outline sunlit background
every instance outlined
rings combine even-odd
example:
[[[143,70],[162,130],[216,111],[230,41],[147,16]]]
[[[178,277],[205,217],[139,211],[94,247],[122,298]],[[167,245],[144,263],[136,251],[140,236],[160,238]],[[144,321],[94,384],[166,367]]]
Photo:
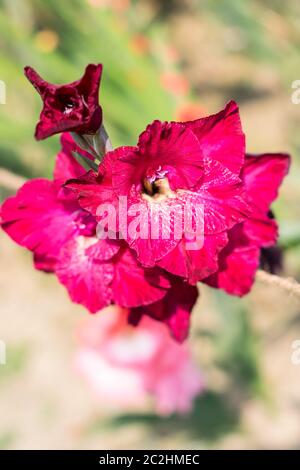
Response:
[[[292,104],[292,83],[300,77],[300,4],[298,0],[131,0],[0,0],[0,79],[6,86],[6,104],[0,104],[0,198],[14,193],[26,178],[51,175],[59,140],[57,136],[38,144],[32,137],[41,107],[40,99],[23,76],[23,65],[33,65],[49,82],[64,83],[79,79],[86,64],[92,62],[105,64],[100,96],[104,112],[105,125],[114,145],[135,144],[138,135],[151,120],[187,120],[218,112],[230,98],[239,103],[248,152],[287,151],[293,155],[292,169],[282,188],[280,200],[273,206],[281,227],[280,244],[284,251],[283,275],[300,279],[300,104]],[[53,277],[33,270],[30,254],[13,244],[4,233],[0,234],[0,339],[6,343],[6,364],[0,364],[0,448],[97,449],[176,448],[182,449],[215,448],[300,448],[300,366],[292,362],[293,342],[300,339],[300,300],[280,289],[257,282],[249,295],[241,301],[201,285],[201,295],[194,312],[189,345],[204,385],[189,414],[161,416],[150,399],[135,409],[128,405],[114,406],[94,396],[88,383],[77,370],[76,359],[80,345],[78,330],[89,314],[81,307],[71,304],[64,290]]]

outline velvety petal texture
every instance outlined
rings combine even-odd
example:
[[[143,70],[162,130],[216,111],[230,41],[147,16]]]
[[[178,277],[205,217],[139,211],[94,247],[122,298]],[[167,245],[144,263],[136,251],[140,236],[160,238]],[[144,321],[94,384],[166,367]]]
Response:
[[[249,218],[242,223],[237,225],[229,231],[229,243],[221,252],[219,256],[219,270],[204,281],[214,287],[223,289],[229,294],[242,296],[249,292],[253,284],[256,271],[259,266],[262,248],[273,246],[276,242],[278,235],[277,223],[270,214],[270,205],[277,196],[279,187],[289,168],[290,162],[289,156],[285,154],[265,154],[261,155],[247,155],[245,164],[241,173],[245,186],[249,203],[252,207],[253,211]]]
[[[38,179],[27,182],[14,197],[8,198],[1,207],[1,226],[17,243],[33,252],[35,267],[48,272],[54,272],[60,281],[67,289],[72,301],[85,306],[91,313],[95,313],[106,306],[116,302],[119,306],[131,308],[158,302],[165,296],[170,284],[166,274],[159,268],[145,270],[138,262],[134,254],[122,240],[97,238],[97,221],[89,212],[81,208],[73,190],[63,185],[68,177],[74,178],[84,174],[85,178],[89,177],[73,158],[72,153],[75,144],[70,135],[63,135],[62,140],[62,149],[57,157],[54,172],[54,180]]]
[[[172,281],[172,287],[168,291],[166,296],[159,302],[147,306],[131,309],[129,320],[131,324],[138,324],[144,315],[150,316],[150,317],[167,325],[172,335],[177,341],[182,342],[187,338],[190,324],[190,316],[198,295],[197,288],[175,278]]]
[[[204,156],[217,161],[234,173],[238,175],[244,163],[245,147],[245,137],[241,125],[238,106],[234,101],[230,101],[222,111],[214,115],[196,120],[182,123],[187,127],[196,135],[199,141],[201,150]]]
[[[91,173],[68,184],[76,193],[81,205],[95,216],[98,222],[97,211],[103,202],[110,200],[115,207],[118,220],[115,225],[116,236],[121,236],[135,253],[139,263],[146,268],[158,266],[173,275],[186,279],[192,286],[202,280],[214,286],[223,288],[234,295],[243,295],[251,288],[259,261],[261,248],[274,245],[277,238],[277,223],[268,216],[269,205],[277,195],[279,186],[288,169],[289,157],[284,154],[266,154],[259,156],[245,155],[245,140],[236,103],[230,102],[222,111],[206,118],[184,123],[162,123],[156,120],[142,133],[136,147],[121,147],[105,156],[98,175]],[[126,220],[120,220],[120,197],[126,197]]]
[[[102,72],[102,65],[89,64],[86,68],[84,74],[81,79],[71,83],[63,85],[55,85],[48,82],[41,78],[39,74],[31,67],[25,67],[24,71],[26,76],[40,95],[43,101],[43,108],[40,116],[40,120],[37,125],[35,135],[37,140],[45,139],[52,135],[63,132],[68,131],[76,132],[80,134],[94,134],[100,127],[102,123],[102,110],[98,101],[98,96]]]
[[[53,182],[43,179],[37,179],[28,182],[19,190],[16,196],[7,199],[2,206],[1,213],[2,223],[2,227],[14,241],[30,250],[34,252],[39,268],[51,271],[54,267],[62,245],[85,227],[85,220],[90,214],[78,212],[78,205],[72,201],[62,201],[58,200],[58,189]]]
[[[162,299],[166,295],[167,289],[161,286],[159,276],[160,274],[158,269],[150,270],[145,270],[137,261],[132,251],[127,248],[122,250],[117,258],[114,262],[115,266],[115,272],[112,286],[114,303],[128,308],[137,307],[141,305],[147,305]],[[154,282],[156,278],[158,282]]]
[[[67,288],[72,301],[84,305],[91,313],[95,313],[111,303],[112,291],[110,286],[114,276],[114,268],[113,264],[107,261],[99,262],[88,252],[88,248],[97,243],[97,238],[80,236],[73,239],[67,244],[62,249],[56,271],[59,281]]]

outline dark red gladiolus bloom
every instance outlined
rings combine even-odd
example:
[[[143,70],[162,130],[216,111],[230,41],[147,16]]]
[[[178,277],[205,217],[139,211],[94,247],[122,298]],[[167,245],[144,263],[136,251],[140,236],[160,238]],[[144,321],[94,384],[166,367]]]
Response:
[[[118,197],[127,197],[127,227],[118,227],[131,249],[135,251],[138,261],[145,267],[159,266],[171,274],[187,279],[190,284],[195,284],[218,270],[218,254],[228,242],[227,233],[234,225],[245,220],[251,214],[251,207],[246,200],[245,187],[240,177],[240,171],[244,164],[245,142],[236,103],[230,102],[220,113],[189,123],[170,123],[153,121],[140,136],[136,147],[122,146],[105,155],[100,165],[98,174],[91,171],[82,177],[65,183],[67,187],[73,189],[78,197],[80,205],[98,220],[97,212],[102,203],[109,202],[118,206]],[[198,207],[203,209],[203,243],[190,249],[188,234],[177,235],[174,228],[183,223],[176,221],[176,214],[183,214],[182,218],[193,218],[193,211]],[[160,225],[157,236],[138,236],[127,229],[135,219],[135,209],[138,205],[141,215],[141,231],[151,235],[153,225],[161,217],[164,223]],[[164,230],[168,223],[168,214],[170,214],[170,236],[164,236]]]
[[[89,64],[86,68],[85,72],[82,78],[69,84],[61,85],[55,85],[48,82],[41,78],[37,72],[31,67],[24,67],[25,75],[39,93],[43,101],[43,108],[36,129],[35,136],[37,140],[43,140],[55,134],[67,131],[71,131],[81,134],[95,134],[102,124],[102,110],[99,104],[98,95],[102,72],[102,65]]]
[[[132,250],[123,242],[116,240],[102,240],[97,238],[95,218],[79,206],[76,195],[62,185],[68,179],[82,177],[85,171],[73,157],[71,152],[79,152],[78,147],[69,134],[65,133],[61,139],[62,147],[56,158],[53,180],[39,178],[26,182],[19,190],[16,195],[8,198],[0,208],[0,223],[4,231],[17,243],[33,252],[35,268],[46,272],[55,274],[68,291],[73,302],[84,305],[92,314],[111,304],[115,304],[135,311],[136,323],[144,314],[165,323],[176,340],[182,342],[188,334],[190,314],[197,297],[197,289],[178,279],[171,277],[159,268],[145,269],[139,264]],[[93,158],[89,154],[85,153],[86,158]]]
[[[243,222],[234,226],[229,232],[229,242],[221,252],[219,256],[219,270],[203,281],[213,287],[220,288],[232,295],[243,296],[249,292],[254,282],[256,270],[259,266],[262,248],[274,247],[278,237],[278,226],[270,211],[270,206],[277,197],[279,188],[289,169],[290,163],[290,157],[286,154],[271,154],[246,155],[245,164],[241,172],[241,176],[246,187],[248,201],[253,208],[253,212],[249,218]]]
[[[27,181],[14,196],[7,198],[0,208],[0,223],[3,229],[15,242],[33,252],[36,269],[55,273],[60,281],[67,289],[72,301],[83,305],[93,314],[109,304],[114,303],[126,308],[132,308],[160,301],[166,294],[171,285],[160,270],[144,270],[137,262],[131,250],[118,241],[97,239],[96,220],[86,211],[81,209],[72,191],[61,187],[66,178],[80,177],[85,170],[72,158],[71,150],[77,147],[69,135],[62,135],[62,148],[57,157],[53,180],[40,178]]]
[[[177,341],[183,342],[188,334],[191,311],[198,296],[196,284],[200,281],[233,295],[242,296],[249,292],[254,282],[256,272],[262,262],[269,263],[270,269],[275,269],[276,252],[265,251],[275,247],[278,235],[278,226],[270,211],[271,205],[278,195],[278,190],[289,169],[290,157],[284,153],[255,155],[245,154],[245,138],[241,125],[237,103],[231,102],[220,112],[211,116],[184,123],[153,121],[140,136],[136,146],[123,146],[113,150],[102,124],[102,111],[97,100],[103,65],[91,65],[87,67],[82,79],[67,85],[53,85],[45,81],[30,67],[25,68],[26,75],[42,97],[44,105],[36,131],[36,139],[43,139],[58,132],[71,131],[62,135],[62,148],[57,157],[53,180],[37,179],[25,183],[15,196],[8,198],[0,208],[0,225],[14,241],[32,251],[36,268],[55,274],[68,291],[72,301],[84,305],[92,314],[111,304],[130,310],[128,320],[135,326],[146,316],[166,324]],[[97,164],[100,154],[104,158]],[[86,134],[96,134],[92,139]],[[87,144],[79,148],[81,141]],[[86,165],[80,166],[81,158]],[[83,167],[91,168],[87,173]]]

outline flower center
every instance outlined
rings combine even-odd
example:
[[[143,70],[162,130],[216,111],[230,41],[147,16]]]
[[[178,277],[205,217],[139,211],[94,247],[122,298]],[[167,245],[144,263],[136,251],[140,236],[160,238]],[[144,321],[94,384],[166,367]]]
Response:
[[[162,170],[160,166],[152,175],[147,177],[143,179],[143,187],[142,194],[143,198],[149,200],[153,200],[160,201],[171,197],[175,197],[175,194],[170,187],[168,177],[167,179],[168,170]]]
[[[71,89],[68,87],[64,87],[56,91],[55,95],[53,98],[54,101],[53,106],[63,113],[63,114],[67,115],[71,114],[73,110],[77,107],[78,103],[78,97],[75,91]]]
[[[90,215],[86,215],[80,210],[78,210],[76,216],[74,220],[74,224],[79,234],[80,235],[88,237],[92,236],[95,234],[96,226],[95,220]]]
[[[71,113],[74,107],[74,103],[73,105],[70,101],[70,103],[67,103],[65,104],[63,113],[67,115]]]

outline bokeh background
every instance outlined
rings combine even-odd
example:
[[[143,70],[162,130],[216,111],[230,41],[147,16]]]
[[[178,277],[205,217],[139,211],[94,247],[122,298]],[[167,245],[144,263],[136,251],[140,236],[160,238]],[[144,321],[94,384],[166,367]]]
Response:
[[[281,227],[280,244],[284,251],[283,275],[300,279],[300,137],[300,106],[292,103],[292,82],[300,78],[300,4],[298,0],[135,0],[0,0],[0,79],[6,83],[6,104],[0,104],[0,199],[14,192],[25,178],[51,175],[59,141],[57,136],[39,144],[32,137],[40,108],[40,99],[23,77],[23,66],[29,64],[50,81],[59,83],[77,80],[87,62],[101,62],[105,65],[100,95],[107,129],[115,146],[135,143],[138,135],[152,119],[191,119],[216,112],[231,98],[239,102],[248,151],[260,153],[268,151],[289,151],[293,157],[292,169],[282,188],[280,200],[273,206]],[[201,285],[201,297],[194,312],[190,343],[195,359],[205,378],[206,390],[196,399],[192,413],[187,416],[159,417],[150,407],[135,413],[126,409],[115,411],[107,410],[106,404],[93,401],[87,384],[74,372],[73,359],[77,346],[74,331],[79,321],[88,314],[83,308],[71,304],[64,290],[53,277],[33,270],[30,254],[15,246],[4,234],[0,234],[0,338],[7,344],[7,365],[0,365],[0,448],[46,448],[103,449],[170,448],[189,449],[300,448],[300,367],[291,362],[292,342],[300,338],[300,301],[283,290],[257,282],[249,295],[240,301]]]

